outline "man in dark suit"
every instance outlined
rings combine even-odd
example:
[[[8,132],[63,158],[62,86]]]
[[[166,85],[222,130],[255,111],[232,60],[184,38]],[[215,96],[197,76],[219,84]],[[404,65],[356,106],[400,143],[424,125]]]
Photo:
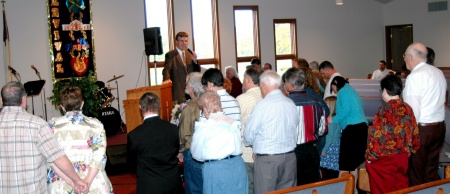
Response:
[[[163,72],[163,84],[172,83],[172,100],[181,103],[183,100],[183,98],[190,98],[185,95],[186,79],[187,75],[192,72],[200,72],[200,67],[197,63],[197,56],[195,52],[191,51],[187,52],[188,38],[188,34],[185,32],[180,32],[175,36],[176,44],[176,49],[169,51],[165,56],[165,60]]]
[[[136,167],[137,179],[137,193],[176,193],[180,185],[180,178],[178,172],[178,160],[177,156],[179,149],[179,136],[177,127],[170,123],[159,118],[158,114],[160,111],[160,100],[158,96],[153,93],[149,92],[143,95],[140,99],[140,107],[144,122],[128,134],[128,140],[127,149],[129,166]]]

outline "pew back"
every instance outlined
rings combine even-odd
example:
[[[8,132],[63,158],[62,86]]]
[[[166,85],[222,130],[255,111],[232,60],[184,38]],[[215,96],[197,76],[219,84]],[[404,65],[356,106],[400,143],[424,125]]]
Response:
[[[439,191],[439,187],[440,188],[447,193],[450,192],[450,179],[444,179],[436,181],[435,181],[419,185],[412,187],[407,188],[400,190],[395,191],[388,194],[402,194],[406,193],[415,194],[429,194],[436,193]]]
[[[333,179],[308,184],[280,190],[266,193],[269,194],[303,194],[320,193],[353,194],[354,192],[355,179],[354,176],[348,173],[343,173],[341,177]]]

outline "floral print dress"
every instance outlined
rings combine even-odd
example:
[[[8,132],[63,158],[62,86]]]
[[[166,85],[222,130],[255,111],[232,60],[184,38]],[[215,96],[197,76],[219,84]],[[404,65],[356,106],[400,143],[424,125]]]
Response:
[[[100,169],[90,186],[89,193],[94,194],[113,193],[113,189],[105,171],[106,160],[106,147],[107,145],[105,132],[102,123],[97,119],[84,116],[81,111],[69,111],[62,117],[52,119],[50,126],[58,142],[73,165],[75,172],[83,179],[87,176],[90,168]],[[49,164],[47,180],[49,193],[53,193],[57,194],[64,193],[75,193],[74,189],[55,173]]]

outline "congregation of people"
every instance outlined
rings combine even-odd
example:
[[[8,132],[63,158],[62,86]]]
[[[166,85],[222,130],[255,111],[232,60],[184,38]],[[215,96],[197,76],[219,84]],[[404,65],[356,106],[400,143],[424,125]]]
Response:
[[[155,93],[147,92],[138,100],[143,123],[128,134],[127,145],[127,161],[137,175],[137,193],[180,193],[182,182],[179,175],[179,162],[183,162],[184,193],[219,193],[259,194],[338,177],[345,172],[351,173],[357,180],[359,167],[365,166],[369,175],[371,192],[376,194],[389,192],[437,180],[439,154],[445,138],[445,95],[447,84],[442,71],[427,62],[428,47],[420,43],[413,43],[405,50],[404,61],[409,72],[404,85],[400,75],[389,74],[384,61],[380,61],[379,68],[372,75],[372,79],[380,79],[380,94],[385,103],[377,111],[373,123],[369,123],[364,112],[364,103],[360,95],[336,69],[330,61],[308,63],[307,59],[299,58],[280,76],[268,62],[262,65],[260,59],[254,59],[246,69],[241,82],[234,67],[226,67],[224,75],[220,69],[212,68],[200,73],[195,52],[187,52],[187,33],[177,33],[176,38],[176,49],[167,53],[163,71],[165,83],[172,83],[173,100],[179,103],[185,102],[185,106],[174,124],[160,118],[160,98]],[[61,105],[64,115],[47,122],[39,117],[26,112],[26,91],[20,82],[10,82],[1,88],[2,109],[0,115],[0,183],[0,193],[114,193],[105,170],[107,145],[105,131],[101,122],[82,113],[83,101],[80,88],[70,86],[61,91]]]

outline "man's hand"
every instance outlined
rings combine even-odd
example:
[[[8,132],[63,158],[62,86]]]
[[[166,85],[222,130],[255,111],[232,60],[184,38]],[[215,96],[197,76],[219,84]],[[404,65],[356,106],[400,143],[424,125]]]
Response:
[[[169,79],[164,81],[163,80],[162,84],[168,84],[173,82]]]
[[[192,51],[191,58],[194,63],[197,63],[197,55],[195,51]]]
[[[179,162],[184,162],[184,159],[182,153],[178,153],[177,157],[179,160]]]

